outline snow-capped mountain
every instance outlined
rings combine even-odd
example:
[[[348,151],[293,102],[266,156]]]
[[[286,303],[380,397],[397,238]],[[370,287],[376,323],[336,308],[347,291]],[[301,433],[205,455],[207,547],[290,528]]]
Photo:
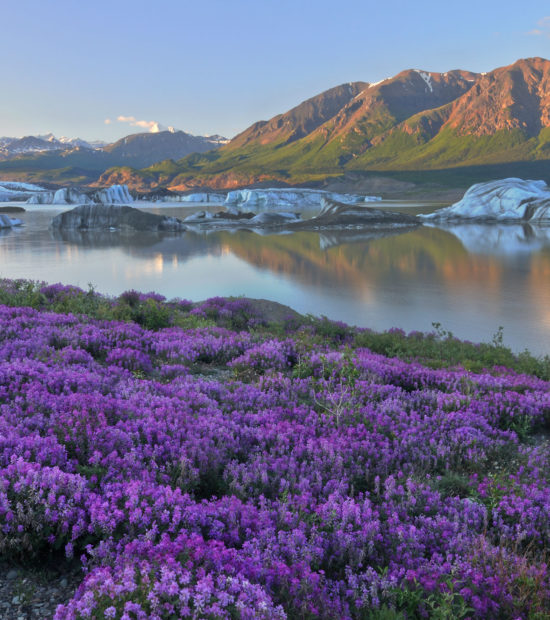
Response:
[[[0,161],[28,156],[47,155],[59,155],[64,161],[60,167],[67,167],[67,158],[73,153],[79,157],[78,165],[83,166],[82,157],[93,157],[93,167],[102,166],[98,158],[103,157],[105,167],[116,165],[146,166],[167,159],[179,159],[193,152],[203,152],[217,148],[227,143],[227,139],[219,135],[197,136],[169,127],[158,126],[154,131],[129,135],[111,144],[101,141],[87,141],[80,138],[57,137],[51,133],[20,137],[0,137]]]

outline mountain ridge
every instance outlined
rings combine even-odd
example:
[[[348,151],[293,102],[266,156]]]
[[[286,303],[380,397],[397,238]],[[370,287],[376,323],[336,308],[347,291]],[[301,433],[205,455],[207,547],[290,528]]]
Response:
[[[439,73],[410,68],[377,83],[351,82],[329,89],[268,120],[258,121],[217,149],[191,153],[180,159],[171,154],[147,165],[134,165],[130,156],[120,164],[110,168],[109,157],[117,155],[120,162],[124,145],[105,147],[105,162],[95,162],[97,175],[92,184],[99,186],[122,182],[142,191],[160,186],[182,191],[204,187],[227,189],[260,183],[319,184],[334,178],[378,173],[428,177],[437,171],[457,172],[462,168],[497,169],[511,164],[540,170],[539,163],[550,159],[550,61],[534,56],[486,73],[476,73],[460,69]],[[100,163],[108,164],[99,172]],[[4,172],[0,161],[0,176]]]

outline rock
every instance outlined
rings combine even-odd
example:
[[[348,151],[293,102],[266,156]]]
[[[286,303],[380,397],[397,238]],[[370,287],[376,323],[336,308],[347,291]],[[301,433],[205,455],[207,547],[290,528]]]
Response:
[[[421,225],[421,221],[415,216],[358,205],[342,203],[328,198],[322,198],[321,209],[318,215],[310,219],[301,221],[291,225],[292,230],[297,227],[304,228],[330,228],[375,226],[379,227],[386,226],[390,227],[401,226],[416,226]]]
[[[272,213],[266,212],[258,214],[248,220],[247,225],[252,226],[277,226],[286,224],[292,221],[296,221],[300,219],[299,215],[295,213],[279,212]]]
[[[179,218],[157,215],[141,211],[135,208],[123,205],[81,205],[67,212],[61,213],[53,219],[51,225],[54,229],[67,230],[107,230],[111,229],[118,230],[143,231],[185,231],[185,224]]]
[[[476,184],[469,188],[459,202],[430,214],[418,216],[427,221],[447,221],[458,220],[484,222],[496,221],[503,222],[541,222],[550,221],[550,189],[544,181],[523,180],[518,178],[508,178],[499,180]]]
[[[12,580],[16,579],[19,575],[19,571],[16,569],[11,569],[7,572],[6,577],[7,580]]]
[[[23,207],[11,206],[6,206],[4,207],[0,207],[0,213],[8,214],[9,213],[21,213],[26,211]]]
[[[190,215],[183,219],[186,222],[200,222],[214,219],[213,218],[213,214],[203,210],[198,212],[197,212]]]

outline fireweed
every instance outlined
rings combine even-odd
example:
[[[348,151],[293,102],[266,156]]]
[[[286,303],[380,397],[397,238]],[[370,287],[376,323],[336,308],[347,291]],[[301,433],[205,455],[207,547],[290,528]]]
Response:
[[[36,562],[60,553],[81,558],[85,573],[72,601],[58,608],[55,618],[364,618],[413,617],[541,618],[550,615],[550,581],[545,562],[550,539],[550,464],[546,444],[533,441],[533,433],[549,426],[550,386],[546,381],[501,367],[474,374],[459,367],[436,369],[350,347],[352,328],[336,325],[338,336],[311,347],[303,332],[279,337],[255,328],[266,323],[245,300],[214,299],[194,307],[187,301],[174,306],[216,325],[185,329],[173,325],[152,330],[133,322],[48,311],[53,302],[71,307],[77,297],[94,306],[88,292],[56,285],[39,289],[38,308],[0,305],[0,548],[5,558]],[[167,317],[162,297],[130,291],[118,301],[133,312],[147,304]],[[37,293],[16,282],[3,298]]]

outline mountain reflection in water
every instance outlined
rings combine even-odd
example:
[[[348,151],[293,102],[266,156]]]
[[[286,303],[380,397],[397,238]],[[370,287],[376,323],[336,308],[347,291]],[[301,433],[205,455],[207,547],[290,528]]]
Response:
[[[114,232],[54,232],[46,228],[52,214],[25,213],[26,227],[0,235],[0,275],[77,284],[85,288],[89,282],[99,291],[114,295],[128,289],[155,290],[169,297],[180,297],[197,300],[216,295],[243,295],[269,298],[303,311],[377,329],[396,327],[428,331],[435,320],[460,337],[476,341],[490,339],[500,325],[504,326],[505,343],[520,351],[526,347],[539,354],[550,351],[550,228],[509,225],[454,225],[445,229],[425,226],[406,232],[396,229],[390,231],[342,230],[280,234],[237,231],[186,232],[178,235],[141,234],[124,235]]]

